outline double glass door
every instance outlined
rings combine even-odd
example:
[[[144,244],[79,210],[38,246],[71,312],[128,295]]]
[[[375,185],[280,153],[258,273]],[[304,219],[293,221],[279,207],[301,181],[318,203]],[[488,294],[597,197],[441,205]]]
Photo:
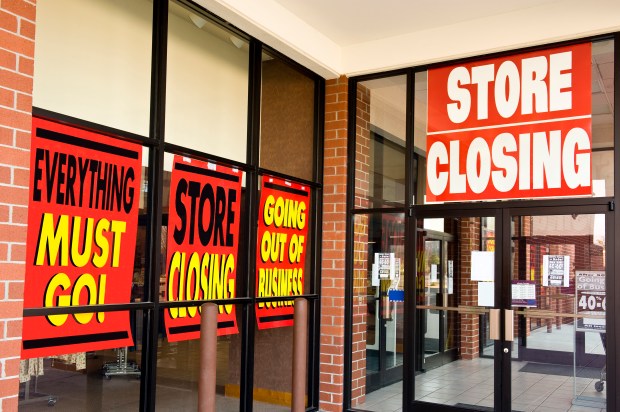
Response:
[[[487,209],[474,209],[446,213],[438,209],[416,213],[416,328],[413,409],[430,410],[529,411],[542,410],[575,411],[600,411],[607,409],[606,354],[606,309],[608,305],[606,284],[612,274],[607,269],[613,261],[607,240],[612,227],[611,214],[605,205],[593,206]]]

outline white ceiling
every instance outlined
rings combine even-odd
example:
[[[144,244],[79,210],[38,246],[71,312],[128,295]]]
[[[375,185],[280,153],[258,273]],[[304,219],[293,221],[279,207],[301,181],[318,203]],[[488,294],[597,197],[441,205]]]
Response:
[[[348,76],[426,64],[506,50],[620,31],[620,0],[194,0],[199,4],[253,36],[327,78],[334,78],[343,74]]]
[[[542,4],[559,2],[556,0],[418,0],[412,1],[394,0],[274,0],[339,45],[344,47],[350,45],[402,35],[415,31],[421,31],[486,17],[496,16],[518,10],[525,10]]]

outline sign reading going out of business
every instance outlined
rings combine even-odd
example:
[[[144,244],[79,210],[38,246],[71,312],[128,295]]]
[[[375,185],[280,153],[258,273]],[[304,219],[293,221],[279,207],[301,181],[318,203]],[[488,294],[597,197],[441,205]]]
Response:
[[[576,292],[577,315],[592,315],[596,317],[584,317],[577,318],[577,330],[582,331],[586,331],[605,332],[606,296],[605,275],[605,271],[576,271]]]
[[[171,301],[180,301],[214,299],[233,299],[236,294],[236,280],[239,233],[242,172],[221,165],[175,156],[171,175],[168,230],[166,300]],[[200,306],[167,308],[164,315],[167,337],[170,342],[200,338]],[[218,305],[218,336],[237,333],[235,306],[231,304]]]
[[[138,222],[142,147],[136,144],[35,117],[33,121],[31,145],[31,159],[24,303],[24,308],[45,308],[122,303],[129,303],[131,291]],[[22,358],[28,358],[97,350],[133,345],[128,311],[111,312],[59,314],[23,318]]]
[[[258,221],[257,248],[256,297],[294,296],[303,294],[306,249],[307,241],[310,192],[307,186],[285,180],[263,175]],[[262,302],[256,303],[256,316],[259,330],[293,325],[294,311],[294,300]]]
[[[591,45],[586,43],[428,70],[427,202],[586,195],[592,194],[591,156]]]

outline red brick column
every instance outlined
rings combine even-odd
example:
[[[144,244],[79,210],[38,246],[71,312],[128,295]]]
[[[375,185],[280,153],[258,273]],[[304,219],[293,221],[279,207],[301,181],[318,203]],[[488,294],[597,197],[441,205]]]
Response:
[[[32,105],[35,19],[36,11],[35,1],[13,0],[0,0],[0,411],[17,411],[19,384],[19,372],[25,265],[25,254],[29,172],[29,155]]]
[[[325,107],[323,225],[322,264],[321,331],[320,376],[320,409],[326,411],[338,411],[342,410],[343,394],[344,345],[345,245],[346,219],[347,146],[347,104],[348,80],[345,76],[326,82]]]

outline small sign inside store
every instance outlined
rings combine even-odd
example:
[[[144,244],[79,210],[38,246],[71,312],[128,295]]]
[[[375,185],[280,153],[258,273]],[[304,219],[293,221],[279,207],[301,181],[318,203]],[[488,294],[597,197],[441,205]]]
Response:
[[[586,195],[592,194],[591,149],[591,45],[586,43],[428,70],[427,173],[427,202]]]

